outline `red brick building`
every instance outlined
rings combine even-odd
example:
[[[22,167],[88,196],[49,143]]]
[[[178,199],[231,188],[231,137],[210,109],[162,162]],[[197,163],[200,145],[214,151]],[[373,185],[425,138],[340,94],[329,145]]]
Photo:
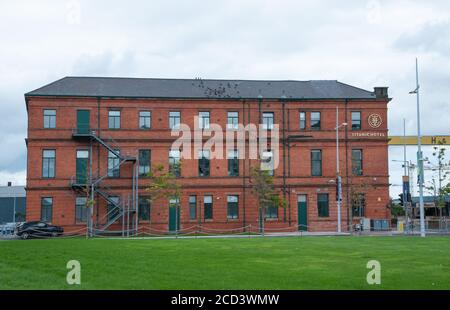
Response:
[[[194,116],[200,116],[206,124],[215,123],[230,131],[235,124],[278,124],[280,129],[279,165],[274,171],[275,185],[287,202],[286,208],[273,208],[266,213],[265,228],[270,229],[325,231],[337,231],[336,176],[336,108],[339,108],[339,123],[348,123],[340,127],[339,136],[340,169],[343,183],[342,216],[343,231],[362,217],[373,219],[389,219],[387,206],[389,198],[388,169],[387,105],[389,100],[386,87],[378,87],[371,92],[335,81],[260,81],[236,80],[100,78],[92,77],[67,77],[24,95],[28,113],[27,213],[27,220],[42,220],[66,227],[66,231],[84,228],[89,215],[86,206],[85,184],[94,185],[93,226],[99,230],[146,229],[158,231],[175,230],[177,220],[182,231],[200,228],[207,232],[235,229],[251,225],[255,228],[259,225],[258,204],[252,189],[250,170],[258,161],[247,158],[232,160],[233,156],[223,159],[183,159],[179,179],[182,189],[178,215],[175,208],[169,208],[169,201],[160,200],[148,205],[145,189],[152,180],[145,175],[154,164],[162,164],[166,167],[178,160],[179,153],[170,151],[176,137],[171,136],[171,128],[181,123],[194,127]]]

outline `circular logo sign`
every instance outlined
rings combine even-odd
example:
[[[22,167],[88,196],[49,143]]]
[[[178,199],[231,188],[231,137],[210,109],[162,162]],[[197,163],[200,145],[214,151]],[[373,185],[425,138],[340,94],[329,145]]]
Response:
[[[373,128],[378,128],[380,127],[382,123],[382,119],[380,115],[378,114],[370,114],[368,118],[368,124]]]

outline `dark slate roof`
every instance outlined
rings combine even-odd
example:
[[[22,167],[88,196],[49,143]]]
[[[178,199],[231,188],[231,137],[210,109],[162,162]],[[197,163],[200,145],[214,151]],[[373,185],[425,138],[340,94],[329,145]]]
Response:
[[[260,96],[266,99],[279,99],[284,96],[289,99],[372,99],[376,97],[373,92],[368,91],[333,80],[296,81],[292,80],[228,80],[206,79],[174,79],[152,78],[126,78],[104,77],[66,77],[52,83],[25,94],[27,96],[60,96],[103,97],[144,98],[243,98],[254,99]]]

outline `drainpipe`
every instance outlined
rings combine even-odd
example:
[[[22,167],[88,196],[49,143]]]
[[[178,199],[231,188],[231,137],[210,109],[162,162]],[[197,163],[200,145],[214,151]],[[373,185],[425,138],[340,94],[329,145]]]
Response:
[[[262,123],[262,105],[263,97],[260,93],[260,95],[258,95],[258,125],[259,127]],[[257,225],[259,228],[260,230],[262,226],[263,232],[263,236],[264,234],[264,218],[262,214],[262,210],[261,207],[258,201],[258,211],[259,217]],[[261,154],[259,154],[259,142],[260,144],[259,137],[259,129],[258,131],[258,135],[257,139],[258,145],[258,155],[257,153],[258,158],[259,158]]]
[[[250,177],[251,161],[249,158],[247,162],[247,156],[245,156],[244,159],[244,163],[249,163],[247,164],[249,165],[245,164],[245,166],[246,170],[244,171],[245,177],[245,191]],[[247,106],[247,124],[250,124],[251,122],[251,113],[252,103],[250,102],[246,102]],[[247,148],[246,137],[246,135],[244,135],[245,140],[244,145],[244,147],[247,153],[247,149],[249,154],[250,151],[250,147]],[[251,232],[251,228],[250,226],[250,230]]]
[[[93,168],[92,170],[93,160],[93,153],[92,138],[91,136],[90,141],[89,157],[90,165],[90,180],[89,180],[91,187],[91,192],[88,198],[93,200],[94,196],[93,174]],[[89,206],[89,237],[93,237],[93,211],[94,205],[90,203]]]
[[[350,233],[352,232],[351,229],[351,220],[350,218],[351,214],[349,209],[350,203],[350,199],[349,194],[350,196],[349,177],[348,155],[348,127],[350,126],[345,126],[345,156],[346,178],[346,196],[347,228],[348,228]],[[345,99],[345,121],[348,125],[348,99]]]
[[[285,132],[286,130],[285,105],[286,97],[284,94],[281,98],[282,108],[282,132],[283,158],[283,199],[286,200],[286,136]],[[289,227],[291,224],[291,214],[290,201],[288,205],[289,213]],[[286,222],[286,210],[287,209],[283,208],[284,216],[284,222]]]
[[[243,227],[247,226],[246,225],[246,191],[245,186],[246,188],[246,181],[245,183],[246,177],[246,162],[245,160],[246,156],[244,156],[243,163],[242,176],[242,180],[243,200]],[[245,98],[242,102],[242,123],[245,127],[245,103],[246,105]],[[245,140],[245,130],[244,133],[244,152],[246,151],[245,149],[246,145]],[[239,162],[239,158],[238,156],[238,160]],[[244,231],[246,230],[244,227]]]
[[[97,131],[99,138],[100,136],[101,131],[100,116],[100,111],[101,97],[98,97],[97,100]],[[97,175],[100,176],[100,146],[101,145],[97,144]],[[96,225],[98,225],[99,219],[99,207],[100,207],[97,203],[96,214]],[[96,197],[96,201],[98,202],[99,200],[99,196],[97,192]]]

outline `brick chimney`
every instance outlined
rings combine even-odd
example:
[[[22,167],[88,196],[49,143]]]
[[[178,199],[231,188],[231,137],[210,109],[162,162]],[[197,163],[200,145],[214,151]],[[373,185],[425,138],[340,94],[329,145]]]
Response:
[[[375,94],[377,99],[387,99],[388,97],[388,87],[374,87],[374,92]]]

